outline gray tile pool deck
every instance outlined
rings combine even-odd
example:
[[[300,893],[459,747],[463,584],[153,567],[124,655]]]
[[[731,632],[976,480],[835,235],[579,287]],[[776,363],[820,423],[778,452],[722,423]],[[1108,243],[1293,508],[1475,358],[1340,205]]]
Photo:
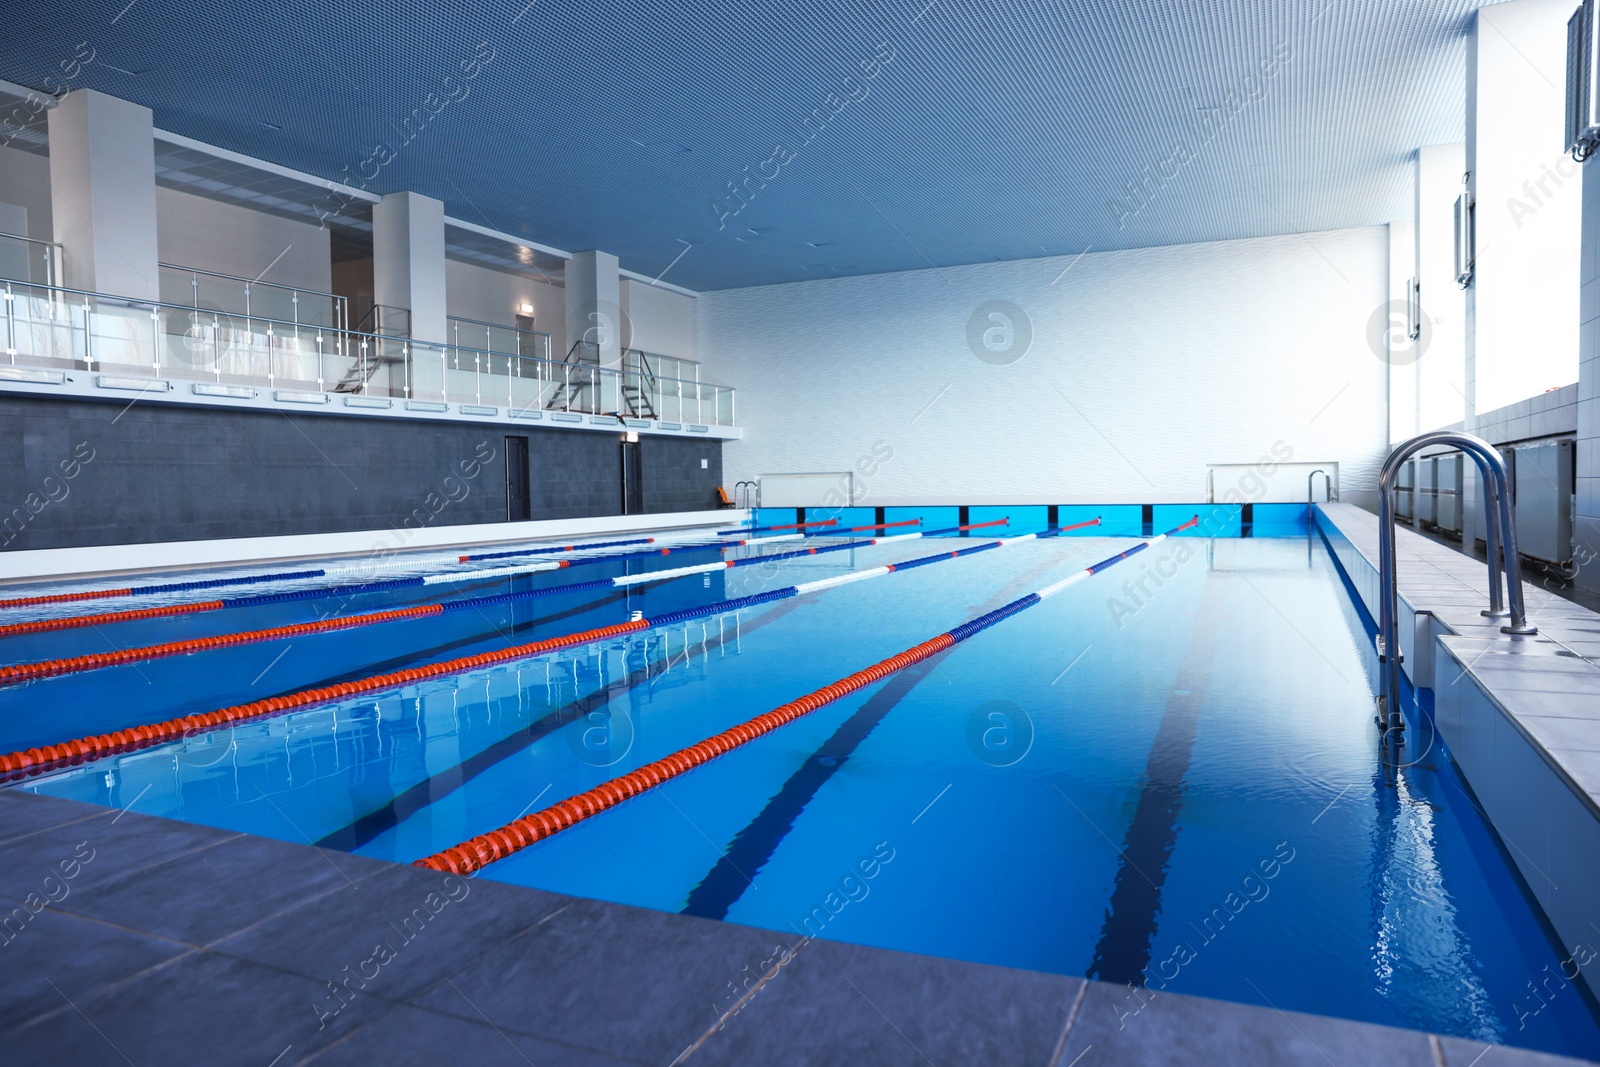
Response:
[[[1302,1064],[1527,1067],[1577,1061],[1323,1017],[1162,993],[1137,998],[1125,987],[824,941],[803,941],[757,929],[440,874],[345,854],[5,789],[0,799],[0,1058],[7,1065],[314,1064],[863,1064],[888,1065]]]
[[[248,1064],[277,1067],[299,1064],[829,1064],[916,1065],[1387,1064],[1427,1067],[1528,1067],[1580,1061],[1343,1020],[1022,971],[830,942],[437,873],[310,847],[0,788],[0,1064]],[[1545,687],[1526,689],[1528,710],[1577,774],[1600,776],[1600,744],[1592,745],[1564,686],[1594,665],[1566,662],[1534,669]],[[1470,607],[1471,567],[1440,577],[1425,574],[1408,543],[1400,565],[1418,581],[1405,589]],[[1508,671],[1516,685],[1524,650],[1485,648],[1467,679]],[[1588,622],[1551,611],[1539,621],[1561,621],[1575,643]],[[1439,640],[1494,644],[1487,632]],[[1360,517],[1339,516],[1359,540]]]

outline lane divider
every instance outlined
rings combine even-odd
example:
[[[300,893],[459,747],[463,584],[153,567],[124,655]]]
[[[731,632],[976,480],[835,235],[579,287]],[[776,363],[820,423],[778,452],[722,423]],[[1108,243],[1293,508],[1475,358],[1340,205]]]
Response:
[[[123,649],[28,664],[0,667],[0,684],[9,684],[142,661],[278,639],[324,633],[395,621],[441,615],[444,607],[438,603],[402,609],[216,636],[190,639],[137,648]]]
[[[376,624],[413,617],[413,611],[431,615],[450,611],[473,610],[546,596],[620,587],[672,579],[695,573],[827,553],[845,548],[860,547],[963,530],[959,527],[945,530],[746,558],[528,590],[470,598],[298,625],[311,629],[297,629],[291,626],[240,632],[75,657],[0,667],[0,685],[76,673],[166,656],[279,639],[294,634],[322,632],[319,625],[329,630]],[[915,561],[857,572],[846,580],[920,566],[947,557],[942,554]],[[1000,544],[996,542],[949,554],[958,555]],[[495,575],[499,570],[468,572],[466,576]],[[568,566],[567,560],[548,564],[551,569]],[[1098,519],[1078,526],[1096,525]],[[508,568],[500,570],[520,571],[525,568]],[[280,594],[288,598],[298,594]]]
[[[74,616],[11,624],[0,626],[0,637],[41,632],[47,632],[72,628],[144,619],[201,613],[216,610],[226,606],[224,601],[217,600],[184,605],[178,605],[104,613],[90,616]]]
[[[651,558],[676,552],[715,551],[751,544],[762,544],[800,537],[760,538],[737,542],[718,542],[638,552],[613,553],[571,560],[539,561],[517,566],[440,573],[335,585],[323,585],[279,593],[213,600],[189,604],[95,614],[70,616],[0,625],[0,638],[149,619],[323,598],[346,597],[371,593],[527,573],[537,573],[569,567],[606,563],[636,558]]]
[[[961,532],[988,526],[1007,524],[1008,518],[992,522],[881,538],[875,538],[820,547],[794,550],[678,568],[616,577],[608,580],[616,586],[626,586],[668,577],[677,577],[692,574],[826,554],[834,552]],[[901,564],[898,569],[905,569],[906,565]]]
[[[292,580],[323,576],[325,572],[319,569],[239,577],[158,584],[154,585],[47,595],[0,600],[0,609],[127,596],[155,595],[164,593]]]
[[[815,592],[840,584],[840,575],[829,578],[702,605],[673,612],[410,669],[312,689],[199,714],[0,755],[0,780],[34,775],[64,764],[78,765],[121,753],[364,693],[382,690],[611,638],[653,627],[666,626]],[[1057,536],[1065,530],[1053,529],[871,569],[860,573],[861,578],[874,577],[1012,544]],[[926,535],[902,535],[907,540]]]
[[[771,732],[799,718],[926,659],[943,652],[1010,617],[1180,531],[1198,523],[1198,515],[1189,522],[1045,588],[1025,596],[784,705],[555,804],[417,861],[414,866],[466,876],[582,822]]]
[[[801,539],[801,534],[686,545],[650,550],[613,553],[570,560],[537,561],[518,565],[309,588],[278,593],[130,611],[75,616],[0,625],[0,638],[139,620],[315,599],[352,596],[384,591],[548,571],[581,566],[704,551],[720,551],[731,548]],[[726,565],[743,565],[923,537],[1006,524],[1006,519],[979,524],[847,543],[823,548],[751,557]],[[608,579],[487,598],[475,603],[500,603],[511,600],[656,580],[652,576],[674,577],[699,571],[680,569],[672,572],[648,572],[624,577],[625,582]],[[725,567],[720,561],[699,569],[714,570]]]
[[[489,560],[521,556],[595,549],[656,543],[656,537],[643,538],[577,545],[551,546],[534,549],[460,555],[457,562],[467,562]]]
[[[215,579],[210,579],[0,599],[0,610],[51,604],[147,595],[322,577],[334,577],[350,574],[369,574],[373,571],[414,566],[419,562],[394,562],[374,563],[365,561],[351,565]],[[458,557],[459,562],[561,552],[585,551],[604,548],[657,543],[656,537],[548,547],[520,552],[493,553]]]
[[[827,530],[803,533],[803,537],[836,536],[840,534],[894,528],[913,525],[922,525],[922,518],[908,520],[847,528],[836,530]]]

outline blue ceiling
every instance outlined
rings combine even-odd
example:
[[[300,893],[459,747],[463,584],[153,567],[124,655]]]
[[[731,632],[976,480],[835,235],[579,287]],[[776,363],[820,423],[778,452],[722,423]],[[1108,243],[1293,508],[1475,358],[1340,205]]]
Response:
[[[95,54],[72,81],[150,106],[162,129],[378,193],[410,189],[444,200],[449,215],[562,248],[611,250],[627,269],[699,290],[886,271],[1377,224],[1409,214],[1411,149],[1462,138],[1465,34],[1478,0],[1139,0],[1129,3],[1034,0],[779,0],[757,3],[533,0],[468,4],[310,0],[181,2],[172,0],[9,0],[0,54],[0,77],[35,87],[54,87],[81,41]]]

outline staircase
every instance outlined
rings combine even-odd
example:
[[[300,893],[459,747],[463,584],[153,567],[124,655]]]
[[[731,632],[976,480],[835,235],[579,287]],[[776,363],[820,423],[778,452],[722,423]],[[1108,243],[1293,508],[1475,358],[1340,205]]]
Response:
[[[381,369],[396,365],[404,366],[406,362],[405,356],[386,347],[375,352],[369,347],[364,354],[359,348],[353,361],[344,376],[332,387],[335,393],[362,393]],[[404,352],[403,343],[399,351]]]
[[[570,410],[576,406],[581,412],[594,406],[593,397],[598,383],[599,345],[594,342],[579,340],[574,343],[558,365],[570,365],[574,370],[564,372],[555,389],[543,404],[546,409]]]
[[[367,334],[367,338],[357,341],[353,335],[350,339],[356,351],[349,353],[353,361],[344,375],[332,388],[335,393],[363,393],[375,376],[385,368],[406,363],[406,342],[410,335],[410,310],[373,303],[354,328],[354,335]]]
[[[624,352],[623,360],[622,397],[630,412],[634,417],[654,419],[658,417],[651,398],[659,393],[659,385],[656,374],[644,352],[635,349]]]

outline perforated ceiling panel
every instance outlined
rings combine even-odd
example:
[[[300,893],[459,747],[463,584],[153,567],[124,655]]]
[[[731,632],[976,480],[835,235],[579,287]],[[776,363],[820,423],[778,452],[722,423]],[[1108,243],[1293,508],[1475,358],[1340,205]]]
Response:
[[[1128,3],[996,0],[778,0],[760,5],[713,0],[509,0],[474,4],[313,0],[187,4],[169,0],[11,1],[0,47],[0,76],[36,87],[62,83],[64,62],[85,42],[95,56],[70,80],[151,106],[159,128],[378,193],[410,189],[444,200],[450,215],[561,248],[615,251],[626,268],[697,289],[1384,223],[1409,212],[1408,154],[1417,146],[1462,138],[1464,37],[1476,0],[1138,0]]]

